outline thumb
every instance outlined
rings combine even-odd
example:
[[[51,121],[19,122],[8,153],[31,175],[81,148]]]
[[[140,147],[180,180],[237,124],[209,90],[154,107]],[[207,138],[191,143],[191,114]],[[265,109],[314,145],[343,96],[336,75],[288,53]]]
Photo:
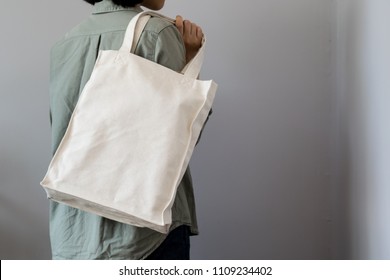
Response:
[[[175,24],[179,31],[182,35],[184,34],[184,30],[183,19],[180,15],[177,15],[176,18]]]

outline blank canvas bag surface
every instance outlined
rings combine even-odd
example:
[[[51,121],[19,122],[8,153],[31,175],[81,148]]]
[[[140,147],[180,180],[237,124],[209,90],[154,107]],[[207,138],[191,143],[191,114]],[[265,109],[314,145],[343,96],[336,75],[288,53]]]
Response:
[[[171,211],[177,188],[187,167],[198,137],[210,111],[217,87],[213,81],[201,81],[197,79],[203,60],[205,43],[196,56],[180,73],[138,56],[132,53],[138,37],[150,15],[161,16],[151,12],[142,12],[133,18],[128,26],[122,47],[117,51],[112,50],[100,51],[91,76],[81,94],[68,126],[67,130],[49,166],[47,173],[41,183],[49,198],[55,201],[117,221],[141,227],[147,227],[166,234],[172,222]]]

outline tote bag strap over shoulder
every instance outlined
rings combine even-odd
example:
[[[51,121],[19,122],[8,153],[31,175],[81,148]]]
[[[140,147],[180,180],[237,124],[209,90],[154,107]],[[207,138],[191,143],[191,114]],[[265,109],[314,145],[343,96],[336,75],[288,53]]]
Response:
[[[175,22],[175,20],[155,12],[149,11],[145,11],[138,14],[132,19],[128,25],[122,45],[119,51],[125,53],[134,53],[137,44],[142,32],[151,16],[158,17],[173,23]],[[198,77],[203,63],[206,39],[203,38],[201,47],[195,57],[185,66],[181,72],[184,75],[190,78],[196,79]]]

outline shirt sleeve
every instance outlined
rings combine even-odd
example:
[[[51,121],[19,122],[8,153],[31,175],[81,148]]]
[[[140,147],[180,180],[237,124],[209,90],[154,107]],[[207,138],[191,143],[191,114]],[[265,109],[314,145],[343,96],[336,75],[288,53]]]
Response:
[[[183,41],[181,35],[175,26],[171,25],[162,30],[157,38],[156,44],[154,61],[169,68],[178,72],[182,70],[185,66],[186,62],[185,57],[185,49]]]
[[[150,19],[141,36],[135,51],[136,54],[169,68],[178,72],[182,70],[186,64],[184,43],[180,34],[175,25],[158,18]]]

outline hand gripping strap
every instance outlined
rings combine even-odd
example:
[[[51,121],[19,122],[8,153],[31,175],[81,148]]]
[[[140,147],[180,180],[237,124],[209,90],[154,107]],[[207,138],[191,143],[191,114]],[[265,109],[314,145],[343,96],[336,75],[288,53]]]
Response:
[[[124,52],[129,52],[134,53],[136,47],[139,39],[150,17],[152,16],[162,18],[174,24],[175,20],[160,14],[153,12],[149,11],[145,11],[138,14],[132,19],[128,25],[122,45],[119,51]],[[204,36],[202,41],[202,45],[195,57],[187,64],[181,72],[185,75],[191,78],[196,79],[199,75],[203,63],[204,57],[204,52],[206,40]]]

